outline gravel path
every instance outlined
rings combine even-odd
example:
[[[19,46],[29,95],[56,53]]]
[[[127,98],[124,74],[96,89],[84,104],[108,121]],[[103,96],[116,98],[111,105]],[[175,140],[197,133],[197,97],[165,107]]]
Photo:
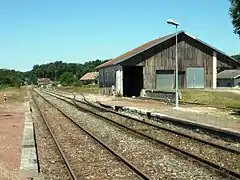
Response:
[[[48,120],[53,131],[62,147],[65,154],[69,160],[71,165],[73,169],[76,173],[77,177],[81,179],[139,179],[139,177],[128,168],[120,161],[114,156],[101,146],[95,142],[92,138],[82,131],[72,123],[58,111],[48,104],[41,98],[38,98],[39,103],[41,103],[41,107],[45,115]]]
[[[175,153],[168,149],[163,146],[157,145],[144,139],[119,128],[111,125],[101,120],[97,119],[86,113],[80,112],[75,108],[70,106],[65,103],[54,98],[48,96],[52,103],[56,104],[56,105],[69,114],[72,118],[76,119],[78,123],[90,130],[114,148],[115,150],[120,152],[127,158],[142,169],[147,174],[149,174],[152,179],[219,179],[220,175],[210,169],[203,166],[195,162],[190,159]]]

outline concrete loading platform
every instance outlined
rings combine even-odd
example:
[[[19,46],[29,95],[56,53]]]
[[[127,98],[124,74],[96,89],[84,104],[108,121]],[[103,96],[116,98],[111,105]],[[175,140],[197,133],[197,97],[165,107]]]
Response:
[[[38,162],[36,144],[34,132],[34,126],[30,109],[30,105],[29,102],[26,102],[25,105],[25,119],[23,136],[22,145],[21,161],[20,168],[20,179],[23,180],[27,179],[38,180],[42,180],[44,179],[42,174],[40,172],[40,168]]]

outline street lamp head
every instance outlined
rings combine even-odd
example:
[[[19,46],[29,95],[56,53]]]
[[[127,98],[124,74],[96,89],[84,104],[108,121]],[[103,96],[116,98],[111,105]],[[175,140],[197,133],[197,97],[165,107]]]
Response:
[[[169,24],[177,26],[179,25],[177,22],[171,19],[168,19],[167,22]]]

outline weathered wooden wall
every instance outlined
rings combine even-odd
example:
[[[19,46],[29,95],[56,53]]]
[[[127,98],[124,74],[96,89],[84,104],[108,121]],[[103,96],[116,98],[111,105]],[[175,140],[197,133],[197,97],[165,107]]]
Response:
[[[156,89],[156,70],[175,70],[175,54],[176,50],[175,41],[175,37],[162,43],[145,51],[140,53],[133,57],[128,60],[120,64],[123,66],[144,66],[143,71],[144,85],[144,89]],[[180,88],[186,87],[186,75],[185,70],[186,72],[187,67],[205,67],[205,87],[211,87],[212,81],[212,57],[213,51],[208,48],[201,43],[197,43],[193,40],[187,36],[183,34],[178,36],[178,59],[179,75],[181,79],[181,83]]]
[[[116,72],[119,68],[119,66],[110,66],[112,67],[108,67],[99,69],[99,84],[100,88],[105,87],[112,87],[112,85],[116,86]]]
[[[186,71],[188,67],[204,67],[205,71],[205,87],[212,87],[212,62],[213,51],[208,48],[202,44],[197,42],[193,40],[187,36],[181,35],[178,39],[178,68],[181,73],[180,77],[181,79],[181,83],[180,88],[186,88]],[[149,89],[156,89],[156,70],[175,70],[175,52],[176,54],[175,37],[169,40],[145,52],[150,54],[153,52],[157,53],[145,61],[144,74],[144,88]]]
[[[121,66],[143,66],[143,75],[144,89],[156,89],[156,70],[175,70],[175,37],[166,41],[143,52],[140,52],[136,55],[120,63]],[[181,79],[181,83],[180,88],[186,88],[186,71],[188,67],[204,67],[205,79],[205,87],[212,87],[213,69],[213,55],[214,49],[211,48],[198,41],[197,41],[183,33],[178,36],[178,65]],[[116,84],[116,72],[119,66],[110,67],[99,69],[99,83],[100,87],[110,87]],[[223,69],[240,68],[238,64],[225,55],[217,53],[217,69]]]

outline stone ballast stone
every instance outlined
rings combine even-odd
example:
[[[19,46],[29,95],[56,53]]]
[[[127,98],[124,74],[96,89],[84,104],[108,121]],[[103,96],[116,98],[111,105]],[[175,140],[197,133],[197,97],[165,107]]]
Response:
[[[231,130],[210,125],[192,121],[184,119],[176,118],[160,113],[156,112],[152,112],[148,111],[138,108],[133,107],[121,106],[121,109],[125,112],[127,112],[145,116],[145,117],[149,117],[154,120],[159,121],[164,120],[182,125],[191,127],[195,127],[198,126],[198,127],[208,131],[215,131],[219,134],[226,134],[226,135],[231,137],[234,139],[240,139],[240,133],[236,131]],[[99,105],[104,107],[108,107],[114,110],[116,109],[116,106],[111,106],[98,102]]]

